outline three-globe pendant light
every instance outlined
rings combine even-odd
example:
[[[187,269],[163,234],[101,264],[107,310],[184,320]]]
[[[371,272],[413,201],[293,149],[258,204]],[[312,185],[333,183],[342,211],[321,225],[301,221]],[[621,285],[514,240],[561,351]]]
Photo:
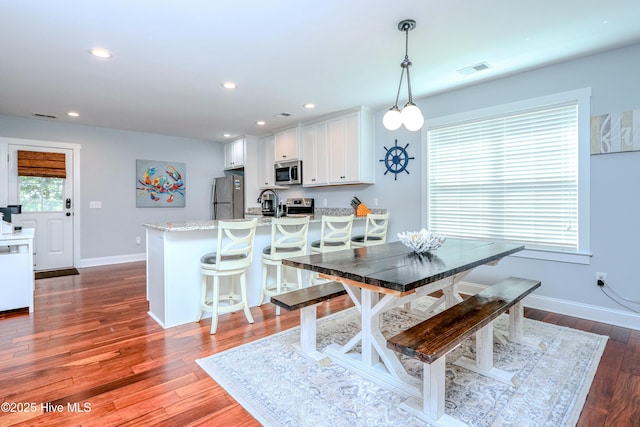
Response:
[[[416,131],[422,128],[424,122],[424,118],[420,110],[413,101],[411,89],[410,74],[409,69],[412,64],[408,56],[408,33],[415,28],[416,24],[415,20],[407,19],[398,23],[398,31],[404,31],[406,35],[405,49],[405,57],[401,64],[402,70],[398,89],[395,104],[387,111],[383,117],[383,124],[386,129],[391,130],[397,130],[400,126],[404,124],[405,128],[410,131]],[[397,106],[405,70],[407,75],[408,101],[401,110]]]

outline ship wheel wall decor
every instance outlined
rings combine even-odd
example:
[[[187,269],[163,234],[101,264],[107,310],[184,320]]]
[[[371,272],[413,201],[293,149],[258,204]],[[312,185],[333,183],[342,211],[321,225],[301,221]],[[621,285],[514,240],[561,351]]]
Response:
[[[397,176],[402,172],[409,174],[407,168],[409,161],[415,159],[415,157],[410,157],[407,151],[408,143],[403,147],[398,146],[398,142],[395,138],[395,145],[390,148],[384,147],[386,151],[385,158],[378,161],[384,162],[386,169],[384,175],[390,172],[394,174],[394,180],[397,180]]]

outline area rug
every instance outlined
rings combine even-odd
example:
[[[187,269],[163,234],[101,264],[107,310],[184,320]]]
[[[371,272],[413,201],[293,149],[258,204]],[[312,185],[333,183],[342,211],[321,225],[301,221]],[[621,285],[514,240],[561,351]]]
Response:
[[[300,341],[298,327],[196,361],[202,368],[264,426],[329,426],[334,427],[371,426],[425,426],[425,422],[398,408],[405,398],[376,385],[334,363],[324,368],[299,354],[294,346]],[[447,356],[446,379],[446,412],[472,426],[571,426],[576,424],[608,337],[526,319],[524,325],[525,335],[542,341],[548,346],[546,350],[513,343],[501,344],[495,341],[494,366],[518,374],[521,384],[517,389],[451,364],[462,355],[474,357],[474,338],[470,338]],[[358,313],[352,308],[320,320],[318,326],[318,348],[322,349],[333,342],[345,344],[359,325]],[[393,310],[383,316],[383,335],[387,337],[420,321],[400,310]],[[422,379],[422,363],[402,356],[402,363],[412,376]],[[495,331],[508,332],[508,317],[504,315],[495,320]]]
[[[41,271],[35,272],[35,279],[41,279],[48,278],[65,276],[74,275],[78,275],[79,271],[75,268],[67,268],[63,269],[51,270]]]

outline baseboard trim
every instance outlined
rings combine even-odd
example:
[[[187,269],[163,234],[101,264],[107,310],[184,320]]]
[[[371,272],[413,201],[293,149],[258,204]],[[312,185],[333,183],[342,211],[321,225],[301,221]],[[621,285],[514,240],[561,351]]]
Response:
[[[640,330],[640,315],[602,307],[549,297],[531,294],[524,301],[525,306],[537,309],[590,320],[614,325],[631,329]],[[487,287],[485,285],[469,282],[462,281],[459,285],[459,291],[463,293],[474,294]]]
[[[80,260],[80,264],[78,267],[82,268],[100,266],[125,263],[131,262],[146,261],[146,253],[141,253],[139,254],[134,254],[117,256],[83,259]]]

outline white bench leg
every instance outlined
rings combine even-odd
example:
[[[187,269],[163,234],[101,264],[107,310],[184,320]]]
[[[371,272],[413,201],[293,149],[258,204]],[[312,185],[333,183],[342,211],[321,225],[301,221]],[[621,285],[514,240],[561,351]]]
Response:
[[[537,347],[546,352],[547,347],[545,343],[531,338],[524,337],[523,331],[524,315],[524,307],[521,300],[509,309],[509,341],[533,347]]]
[[[513,385],[519,388],[520,382],[518,377],[506,371],[493,367],[493,321],[476,332],[476,361],[463,356],[453,363],[464,368],[494,379],[509,385]]]
[[[446,357],[443,356],[430,364],[423,364],[423,399],[421,403],[417,398],[411,397],[401,404],[400,407],[411,414],[436,426],[454,426],[458,427],[467,426],[465,423],[445,413],[445,361]]]
[[[301,353],[320,364],[322,366],[326,366],[330,363],[330,359],[324,354],[316,350],[316,336],[317,304],[312,305],[301,308],[300,315],[301,320],[300,335],[300,345]]]

